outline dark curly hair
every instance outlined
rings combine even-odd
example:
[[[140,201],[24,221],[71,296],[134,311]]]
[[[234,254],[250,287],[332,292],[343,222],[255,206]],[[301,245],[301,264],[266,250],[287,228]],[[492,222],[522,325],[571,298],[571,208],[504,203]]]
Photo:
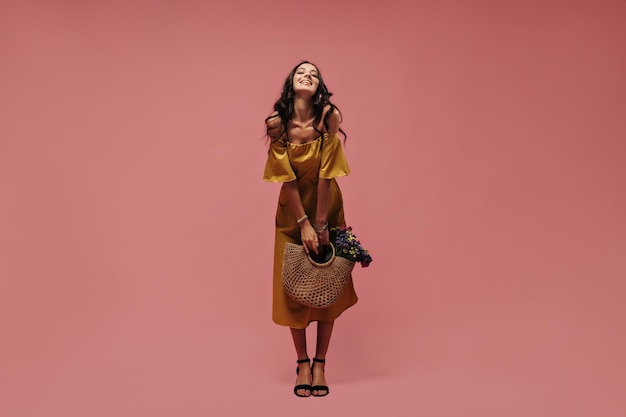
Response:
[[[323,134],[317,128],[322,118],[323,112],[326,105],[330,105],[330,108],[324,116],[323,125],[328,131],[328,119],[335,109],[339,112],[340,117],[342,117],[340,110],[329,100],[332,95],[327,88],[317,65],[305,60],[297,64],[291,71],[285,81],[282,89],[280,98],[274,103],[274,109],[278,114],[269,115],[265,120],[266,124],[272,119],[276,117],[280,117],[282,127],[282,131],[277,138],[285,134],[289,140],[287,129],[289,121],[292,118],[294,110],[294,99],[295,95],[293,87],[293,79],[296,72],[299,67],[304,64],[310,64],[316,67],[318,74],[318,78],[319,84],[316,92],[312,97],[312,104],[314,116],[313,126],[316,132]],[[340,127],[339,130],[345,139],[348,137]],[[269,128],[266,132],[269,138]]]

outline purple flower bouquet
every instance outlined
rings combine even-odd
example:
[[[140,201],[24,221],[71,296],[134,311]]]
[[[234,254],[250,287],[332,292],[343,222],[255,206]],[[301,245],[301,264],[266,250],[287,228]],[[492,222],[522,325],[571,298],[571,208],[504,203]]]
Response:
[[[335,247],[336,256],[342,257],[354,262],[359,262],[362,267],[367,267],[372,262],[372,258],[368,250],[363,247],[352,231],[351,227],[342,226],[340,227],[335,227],[330,229],[330,241]]]

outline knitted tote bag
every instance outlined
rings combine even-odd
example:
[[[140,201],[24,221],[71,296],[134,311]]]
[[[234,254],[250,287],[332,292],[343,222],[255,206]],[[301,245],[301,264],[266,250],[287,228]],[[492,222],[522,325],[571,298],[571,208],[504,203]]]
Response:
[[[329,260],[323,263],[317,263],[306,253],[302,245],[286,242],[284,249],[282,272],[282,278],[284,289],[289,296],[299,303],[310,307],[321,308],[330,306],[340,297],[353,269],[355,263],[347,259],[336,256],[333,245],[329,245],[332,250],[332,254]]]

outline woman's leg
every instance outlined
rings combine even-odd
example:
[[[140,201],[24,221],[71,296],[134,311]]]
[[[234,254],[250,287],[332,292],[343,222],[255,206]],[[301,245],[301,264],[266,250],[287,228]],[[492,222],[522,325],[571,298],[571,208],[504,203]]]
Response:
[[[317,333],[316,353],[315,357],[318,359],[325,360],[333,329],[334,321],[329,322],[318,322]],[[317,385],[326,386],[327,384],[324,374],[325,365],[324,363],[316,362],[314,366],[313,378],[312,385]],[[312,394],[317,395],[324,395],[326,390],[319,390],[321,391],[314,390]]]
[[[300,329],[290,328],[296,351],[298,360],[308,358],[306,339],[306,329]],[[311,368],[308,362],[298,364],[299,371],[297,377],[295,385],[310,384],[311,380]],[[301,389],[297,391],[299,395],[306,396],[312,395],[309,389]]]

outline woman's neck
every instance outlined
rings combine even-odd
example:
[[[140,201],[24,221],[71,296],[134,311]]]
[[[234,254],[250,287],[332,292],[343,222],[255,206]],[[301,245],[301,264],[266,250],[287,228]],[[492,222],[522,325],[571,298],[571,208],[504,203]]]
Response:
[[[294,111],[292,119],[297,122],[304,122],[313,119],[314,116],[313,111],[311,104],[310,98],[294,97]]]

